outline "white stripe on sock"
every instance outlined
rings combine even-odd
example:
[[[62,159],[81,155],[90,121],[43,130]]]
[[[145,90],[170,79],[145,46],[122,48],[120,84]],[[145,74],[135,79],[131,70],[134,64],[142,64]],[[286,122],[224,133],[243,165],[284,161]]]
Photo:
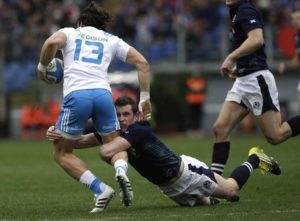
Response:
[[[251,175],[253,171],[253,169],[252,165],[248,162],[244,162],[242,165],[246,166],[248,169],[250,173]]]

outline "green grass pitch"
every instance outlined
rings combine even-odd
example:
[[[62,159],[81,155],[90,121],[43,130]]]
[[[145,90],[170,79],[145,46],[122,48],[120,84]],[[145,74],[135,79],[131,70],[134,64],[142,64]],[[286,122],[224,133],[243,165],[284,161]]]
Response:
[[[234,220],[238,221],[245,220],[257,221],[268,220],[300,220],[300,141],[297,137],[277,146],[272,146],[266,142],[262,136],[237,136],[232,138],[232,145],[230,157],[226,169],[225,176],[228,176],[235,167],[246,160],[248,149],[253,146],[258,145],[279,162],[282,170],[282,175],[276,177],[270,174],[261,174],[260,171],[256,171],[240,193],[241,199],[239,203],[224,203],[214,207],[181,208],[160,193],[158,189],[135,172],[132,167],[129,167],[129,174],[134,190],[135,198],[132,206],[128,208],[123,208],[118,196],[114,197],[106,211],[100,214],[88,214],[89,210],[93,207],[92,193],[86,188],[66,175],[64,171],[58,167],[52,158],[52,143],[45,141],[22,141],[4,140],[0,141],[0,220],[109,220],[151,220],[189,220],[217,220]],[[183,137],[162,137],[162,140],[178,154],[184,154],[193,156],[205,162],[209,165],[211,161],[211,150],[212,138],[190,139]],[[93,172],[104,181],[117,190],[117,184],[114,180],[114,171],[112,167],[102,162],[98,156],[98,147],[84,150],[78,150],[74,153],[85,161]]]

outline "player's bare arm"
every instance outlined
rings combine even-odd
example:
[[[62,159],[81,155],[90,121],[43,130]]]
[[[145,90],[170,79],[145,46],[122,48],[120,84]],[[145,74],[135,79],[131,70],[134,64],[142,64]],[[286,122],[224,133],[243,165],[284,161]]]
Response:
[[[300,64],[299,55],[296,55],[293,59],[287,62],[281,62],[278,67],[278,71],[281,75],[282,74],[286,71],[288,70],[292,70],[298,68],[300,68]]]
[[[121,137],[116,137],[110,142],[102,145],[101,148],[101,153],[102,157],[106,162],[110,162],[110,159],[116,154],[122,151],[124,151],[131,147],[131,144],[125,139]],[[94,147],[100,144],[94,133],[91,133],[83,135],[81,137],[76,143],[75,149],[82,149],[92,147]],[[56,132],[54,126],[50,126],[52,127],[49,127],[46,133],[46,138],[51,141],[55,141],[60,139],[61,137],[60,133]]]
[[[63,46],[67,40],[67,37],[65,33],[61,32],[56,32],[47,39],[42,47],[41,51],[40,56],[38,67],[38,75],[39,79],[46,82],[46,83],[50,83],[49,80],[46,75],[46,68],[47,66],[55,56],[57,50]]]
[[[246,56],[252,53],[258,49],[263,46],[264,42],[263,34],[263,30],[259,28],[257,28],[252,30],[246,35],[249,37],[245,40],[241,46],[229,54],[224,61],[221,67],[220,71],[222,76],[229,75],[227,76],[231,77],[234,75],[234,71],[235,61],[239,58]]]
[[[108,143],[102,145],[101,148],[100,153],[103,160],[107,162],[110,162],[111,158],[116,154],[120,152],[125,151],[131,147],[131,144],[125,139],[119,136],[119,137],[114,138],[113,140]]]
[[[78,140],[75,146],[75,149],[81,149],[88,148],[92,147],[99,146],[100,143],[94,134],[95,133],[91,133],[87,134],[83,135],[82,134],[81,139]]]
[[[143,118],[147,120],[151,119],[151,113],[152,109],[150,101],[150,80],[151,82],[150,68],[149,64],[142,54],[139,53],[136,49],[132,48],[128,51],[126,62],[127,63],[131,65],[132,65],[137,69],[139,82],[140,86],[140,95],[139,110],[142,114]]]
[[[126,59],[126,63],[127,63],[134,66],[137,70],[138,72],[138,76],[140,84],[140,90],[149,92],[150,90],[150,68],[149,64],[142,54],[139,53],[136,49],[132,48],[130,48],[127,55]]]

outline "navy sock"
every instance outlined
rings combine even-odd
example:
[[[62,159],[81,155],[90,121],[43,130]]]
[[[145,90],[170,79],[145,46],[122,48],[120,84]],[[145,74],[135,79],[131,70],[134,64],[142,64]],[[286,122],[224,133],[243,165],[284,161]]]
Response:
[[[214,143],[213,150],[212,162],[211,166],[211,170],[221,175],[222,175],[223,172],[229,155],[230,146],[230,142],[228,141],[224,142],[218,143]]]
[[[235,169],[234,170],[230,176],[230,178],[231,178],[235,179],[238,184],[240,190],[243,186],[247,181],[252,173],[254,169],[258,168],[259,162],[260,161],[258,157],[255,155],[251,155],[246,162],[239,166]]]
[[[254,154],[250,156],[249,156],[248,160],[246,161],[250,163],[253,169],[253,170],[257,169],[260,161],[258,156]]]
[[[296,136],[300,134],[300,116],[296,116],[286,121],[290,126],[291,128],[293,136]]]

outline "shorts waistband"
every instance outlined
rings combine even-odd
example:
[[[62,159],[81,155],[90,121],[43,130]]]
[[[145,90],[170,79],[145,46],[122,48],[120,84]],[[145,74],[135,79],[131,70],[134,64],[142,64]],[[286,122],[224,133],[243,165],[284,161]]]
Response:
[[[162,184],[159,184],[159,186],[169,186],[173,184],[181,177],[183,173],[185,168],[184,163],[182,160],[180,166],[178,173],[168,181]]]

